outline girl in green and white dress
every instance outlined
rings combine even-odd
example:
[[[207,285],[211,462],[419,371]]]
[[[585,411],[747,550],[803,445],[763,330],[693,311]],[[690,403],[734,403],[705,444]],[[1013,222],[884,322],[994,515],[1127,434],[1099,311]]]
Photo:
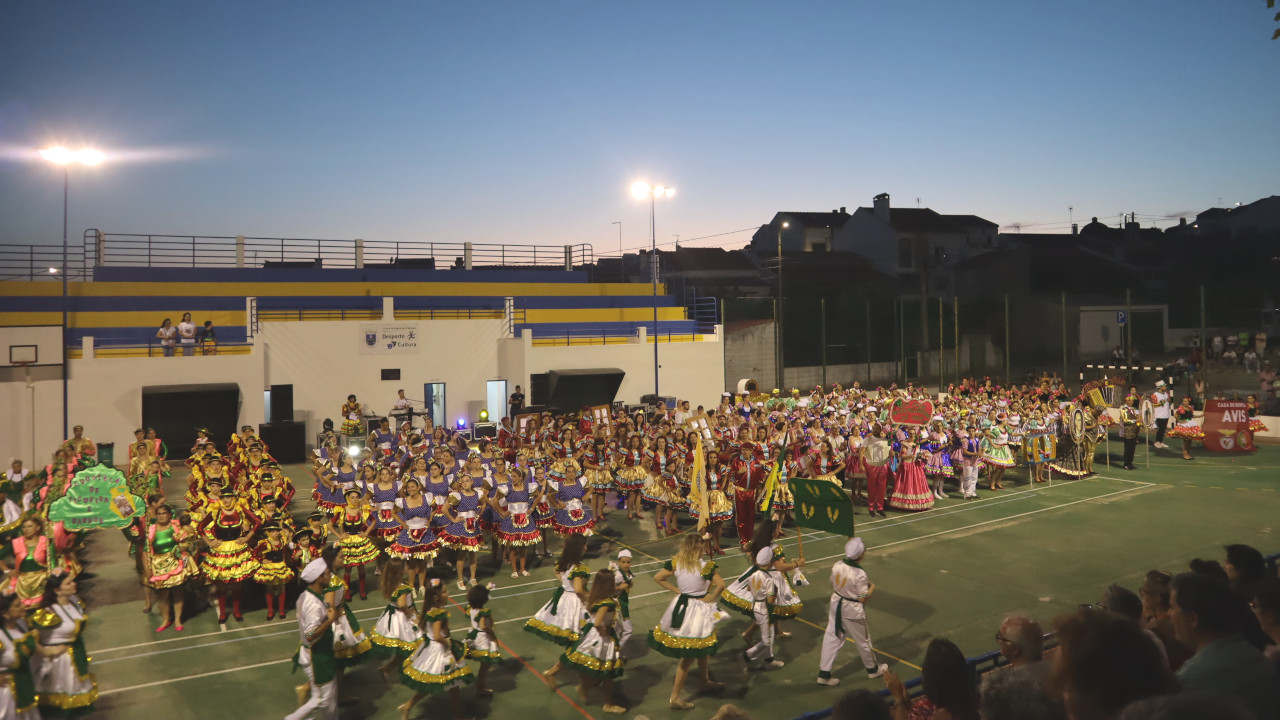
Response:
[[[493,691],[486,684],[487,675],[490,666],[500,664],[503,658],[494,628],[491,610],[485,607],[489,598],[489,589],[481,584],[470,587],[467,594],[468,606],[467,610],[471,628],[466,638],[467,657],[479,663],[476,687],[476,695],[491,695]]]
[[[461,717],[462,707],[459,688],[474,681],[472,672],[465,662],[465,646],[460,642],[452,640],[449,632],[448,614],[445,608],[449,600],[447,586],[438,578],[431,578],[425,592],[420,626],[426,639],[403,663],[401,682],[416,691],[412,699],[398,707],[402,719],[407,719],[413,707],[427,695],[448,694],[453,718]]]
[[[604,712],[614,714],[624,714],[626,709],[612,702],[614,680],[622,676],[624,663],[617,637],[614,633],[614,625],[619,603],[614,596],[616,592],[614,570],[605,569],[597,572],[592,583],[587,605],[592,621],[578,642],[564,652],[554,668],[546,674],[545,680],[552,689],[556,688],[554,677],[559,670],[566,667],[579,673],[578,695],[582,703],[586,704],[589,690],[598,684],[602,684],[605,695]]]
[[[703,542],[696,532],[685,536],[674,559],[668,562],[653,578],[659,585],[677,594],[664,613],[658,626],[649,632],[648,644],[659,653],[679,660],[669,702],[671,709],[689,709],[693,704],[681,698],[681,691],[693,662],[697,659],[703,687],[714,690],[724,685],[710,680],[707,658],[716,652],[718,645],[715,628],[716,618],[715,603],[726,585],[717,570],[716,563],[702,558]]]
[[[587,540],[584,535],[570,535],[566,539],[560,556],[555,566],[555,571],[560,584],[551,597],[524,626],[525,630],[557,644],[568,647],[576,643],[581,637],[581,630],[587,618],[584,602],[587,598],[587,581],[591,576],[590,570],[581,562],[586,550]]]

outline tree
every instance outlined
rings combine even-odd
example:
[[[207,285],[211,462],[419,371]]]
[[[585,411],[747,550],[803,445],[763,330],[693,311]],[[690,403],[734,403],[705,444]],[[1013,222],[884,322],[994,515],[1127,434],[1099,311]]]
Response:
[[[1267,0],[1267,5],[1269,9],[1275,9],[1276,0]],[[1274,31],[1272,38],[1274,40],[1280,37],[1280,27]],[[1274,17],[1274,21],[1280,22],[1280,12],[1276,12],[1278,13]]]

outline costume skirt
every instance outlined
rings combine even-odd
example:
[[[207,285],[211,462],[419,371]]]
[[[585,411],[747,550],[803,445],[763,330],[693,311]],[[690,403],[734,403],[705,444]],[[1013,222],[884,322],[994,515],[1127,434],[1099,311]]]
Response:
[[[537,544],[542,536],[533,515],[528,512],[512,513],[501,519],[495,533],[503,544],[511,546],[531,546]]]
[[[718,648],[715,626],[716,618],[716,607],[699,598],[682,594],[673,599],[664,613],[658,626],[649,632],[648,645],[658,652],[669,657],[681,658],[690,657],[705,657],[715,654]]]
[[[95,702],[98,696],[96,681],[92,673],[80,674],[76,662],[76,654],[83,651],[83,645],[75,643],[65,646],[67,651],[51,658],[38,653],[32,657],[31,666],[39,706],[66,710],[87,708]],[[87,665],[88,658],[79,658]]]
[[[257,569],[259,564],[249,551],[246,543],[235,540],[218,543],[210,547],[204,559],[203,569],[209,581],[217,583],[231,583],[243,581],[250,578]]]
[[[441,544],[439,540],[434,536],[428,527],[416,529],[403,529],[392,544],[386,548],[387,556],[408,560],[423,560],[432,558],[436,555]]]
[[[552,597],[524,626],[524,630],[563,646],[570,647],[581,638],[581,629],[588,619],[583,603],[576,594],[565,590],[561,587],[556,589]]]
[[[178,587],[185,583],[190,573],[189,565],[193,562],[184,554],[176,550],[171,552],[152,555],[151,563],[152,571],[150,576],[146,580],[146,585],[158,589],[165,589]]]
[[[503,659],[501,649],[494,637],[488,633],[473,628],[466,637],[465,642],[467,658],[474,660],[482,664],[500,664]]]
[[[1167,435],[1171,437],[1194,440],[1203,440],[1205,436],[1202,426],[1192,421],[1178,422],[1174,427],[1168,430]]]
[[[645,484],[649,476],[643,467],[637,466],[622,468],[617,472],[615,480],[615,487],[621,491],[640,491]]]
[[[339,562],[345,566],[351,566],[362,565],[376,560],[379,554],[378,549],[371,539],[360,535],[349,535],[337,543],[339,550]]]
[[[407,658],[423,640],[422,632],[409,618],[406,613],[395,605],[388,605],[376,622],[370,634],[370,640],[374,649],[379,655]]]
[[[569,500],[564,508],[559,509],[554,512],[551,527],[555,533],[563,537],[575,534],[590,536],[597,521],[590,511],[584,508],[581,500]]]
[[[890,506],[903,510],[926,510],[932,507],[936,498],[931,491],[922,467],[919,463],[911,462],[905,462],[899,469],[896,475],[894,490],[889,501]]]
[[[617,678],[623,674],[623,660],[618,642],[611,631],[602,633],[598,628],[592,625],[580,640],[562,654],[560,660],[561,664],[588,676],[596,678]]]
[[[365,659],[365,655],[372,649],[372,643],[361,628],[358,621],[344,602],[341,606],[341,612],[333,625],[334,637],[334,653],[340,665],[347,667],[357,664]]]
[[[403,663],[401,682],[412,689],[429,694],[440,694],[454,688],[461,687],[474,681],[472,672],[465,662],[465,649],[460,642],[452,641],[447,644],[430,640],[420,645]]]
[[[723,491],[717,490],[712,490],[707,493],[707,502],[710,522],[721,522],[732,518],[734,514],[733,506]],[[701,514],[697,505],[691,503],[689,509],[690,516],[695,519],[700,519]]]
[[[987,450],[983,459],[986,464],[993,467],[1012,467],[1016,464],[1009,446],[1007,445],[994,445]]]
[[[254,581],[264,584],[282,584],[287,583],[294,579],[296,573],[284,562],[262,562],[254,573],[253,577]]]

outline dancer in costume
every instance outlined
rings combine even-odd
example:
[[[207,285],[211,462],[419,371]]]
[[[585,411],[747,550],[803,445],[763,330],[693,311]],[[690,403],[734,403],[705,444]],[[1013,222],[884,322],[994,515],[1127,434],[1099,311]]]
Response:
[[[930,489],[924,471],[925,461],[927,454],[909,437],[901,443],[898,455],[899,461],[893,492],[888,503],[897,510],[918,511],[931,509],[936,499]]]
[[[10,542],[16,567],[10,574],[7,584],[9,593],[16,594],[23,606],[29,609],[38,606],[44,594],[49,573],[55,562],[54,546],[43,532],[43,521],[36,515],[30,515],[21,523],[21,534]]]
[[[721,535],[724,521],[733,519],[733,507],[725,492],[725,488],[730,484],[726,467],[721,464],[719,451],[712,449],[706,456],[706,486],[708,515],[706,526],[710,536],[706,541],[705,553],[709,556],[724,555],[721,545]],[[691,503],[689,513],[694,520],[701,520],[701,511],[696,503]]]
[[[376,653],[389,658],[380,669],[389,682],[399,671],[404,659],[408,657],[422,640],[422,633],[418,623],[418,611],[413,602],[414,589],[404,582],[406,571],[405,561],[394,557],[386,563],[381,579],[381,591],[388,604],[370,632],[370,640]]]
[[[1246,400],[1247,413],[1249,418],[1248,425],[1249,431],[1255,433],[1268,431],[1266,424],[1258,417],[1259,411],[1258,398],[1256,394],[1250,394]]]
[[[564,652],[554,668],[547,672],[544,678],[551,689],[556,689],[555,674],[565,667],[579,672],[578,697],[583,704],[587,703],[589,690],[597,684],[602,684],[605,696],[604,712],[612,714],[623,714],[627,710],[613,702],[613,687],[615,679],[623,675],[623,659],[620,652],[620,645],[613,631],[618,602],[614,597],[615,589],[613,572],[607,569],[598,571],[593,580],[587,606],[591,619],[591,623],[582,638]]]
[[[527,567],[527,548],[537,544],[541,537],[532,509],[540,497],[540,489],[530,483],[523,470],[514,467],[512,472],[507,478],[509,482],[499,486],[499,506],[497,510],[499,521],[494,533],[507,549],[513,568],[511,577],[530,576]]]
[[[997,416],[998,424],[986,429],[981,445],[983,460],[988,469],[989,490],[1005,489],[1001,482],[1007,468],[1011,467],[1015,464],[1009,444],[1009,433],[1007,425],[1007,419],[1003,413]]]
[[[373,512],[373,524],[370,536],[380,550],[391,542],[401,531],[401,527],[394,517],[395,500],[400,496],[402,484],[396,477],[396,473],[391,467],[383,466],[378,468],[375,482],[364,484],[365,500],[370,505]]]
[[[155,508],[155,521],[148,526],[143,554],[146,583],[152,590],[154,599],[159,603],[161,624],[155,632],[161,632],[172,625],[176,631],[181,633],[185,595],[184,584],[194,572],[194,562],[187,552],[187,544],[191,539],[189,530],[173,521],[171,507],[165,503]],[[170,620],[170,607],[173,614]]]
[[[756,513],[759,496],[765,485],[770,469],[762,460],[753,453],[753,445],[745,442],[740,445],[739,455],[732,460],[727,475],[733,494],[735,523],[740,545],[745,548],[754,534]]]
[[[440,543],[430,528],[434,502],[432,497],[423,493],[419,480],[414,476],[407,476],[403,483],[405,495],[395,500],[393,516],[402,529],[394,542],[385,551],[389,557],[402,559],[407,565],[409,584],[416,594],[420,592],[427,575],[427,564],[437,553]]]
[[[264,587],[267,609],[267,620],[273,620],[277,612],[282,620],[286,618],[285,595],[285,585],[294,579],[294,571],[291,565],[293,554],[291,543],[283,537],[281,526],[276,522],[267,522],[261,527],[267,536],[258,542],[254,554],[259,564],[253,575],[254,580]]]
[[[558,478],[553,477],[547,481],[548,489],[547,499],[553,511],[551,529],[562,537],[578,534],[590,536],[598,518],[583,506],[583,498],[586,490],[577,471],[577,463],[571,460],[564,461],[564,475]]]
[[[1184,397],[1180,405],[1174,410],[1175,426],[1168,433],[1169,437],[1182,438],[1182,456],[1184,460],[1191,460],[1195,458],[1190,454],[1193,441],[1202,441],[1204,437],[1203,427],[1194,422],[1195,409],[1190,396]]]
[[[326,604],[338,610],[339,615],[334,624],[334,635],[333,639],[334,653],[338,666],[338,677],[340,682],[345,668],[353,666],[368,659],[367,655],[372,648],[372,644],[349,606],[348,601],[351,597],[349,585],[335,573],[331,573],[324,597]],[[322,553],[322,557],[330,567],[334,567],[339,549],[331,546]]]
[[[15,595],[0,595],[0,718],[16,720],[39,720],[40,716],[31,664],[37,649],[36,633],[28,629],[25,608]]]
[[[209,549],[204,559],[202,569],[207,579],[213,584],[219,607],[219,623],[224,625],[228,616],[227,597],[231,598],[232,614],[237,621],[243,621],[241,610],[242,583],[251,577],[258,566],[249,549],[248,542],[257,528],[257,520],[240,502],[240,496],[230,489],[224,489],[217,505],[212,507],[204,519],[201,532]]]
[[[428,695],[447,694],[453,718],[461,718],[462,708],[459,688],[474,681],[472,672],[465,662],[465,646],[461,642],[452,640],[449,630],[448,614],[445,608],[450,600],[445,582],[433,577],[426,589],[421,617],[421,627],[426,639],[403,664],[401,682],[415,691],[414,697],[398,707],[402,720],[406,720],[415,705]]]
[[[98,696],[96,680],[90,671],[89,660],[83,641],[83,628],[88,619],[85,609],[77,595],[77,586],[74,577],[63,573],[54,573],[49,580],[39,609],[31,615],[31,621],[38,634],[38,653],[33,657],[32,669],[39,706],[63,711],[91,709]]]
[[[972,424],[959,434],[959,446],[954,457],[958,458],[957,466],[961,468],[962,475],[961,482],[962,499],[978,499],[976,491],[978,476],[981,467],[980,440]]]
[[[352,489],[346,492],[347,505],[334,511],[332,517],[332,528],[338,539],[337,546],[339,550],[338,560],[339,566],[343,569],[344,581],[348,588],[351,581],[351,568],[357,568],[360,595],[362,599],[367,598],[366,577],[365,565],[378,559],[379,551],[369,536],[373,531],[372,511],[369,506],[365,505],[360,490]]]
[[[463,472],[459,477],[456,491],[450,493],[444,511],[450,523],[440,531],[440,540],[455,551],[455,567],[459,590],[465,590],[467,586],[464,576],[468,565],[470,569],[469,581],[473,586],[476,582],[477,558],[479,548],[482,542],[482,532],[479,524],[481,514],[487,503],[487,497],[473,488],[473,476]]]
[[[624,449],[620,451],[620,467],[615,480],[616,486],[620,495],[625,495],[628,519],[643,519],[640,498],[641,491],[648,477],[648,473],[644,466],[645,453],[642,446],[643,438],[639,433],[628,436]]]
[[[614,488],[612,457],[607,440],[601,436],[593,439],[589,447],[582,457],[583,474],[582,483],[590,500],[593,516],[599,521],[603,521],[606,496],[609,490]]]
[[[300,575],[307,588],[298,596],[297,613],[300,637],[299,649],[294,656],[295,669],[302,666],[309,682],[299,689],[299,708],[287,716],[285,720],[303,720],[318,712],[322,720],[336,720],[338,716],[338,669],[334,651],[334,626],[340,616],[340,610],[325,603],[324,592],[330,581],[329,567],[323,558],[315,558],[304,567]]]
[[[494,627],[494,622],[490,609],[485,607],[489,599],[489,590],[486,586],[474,585],[468,590],[467,596],[468,606],[467,611],[470,624],[470,630],[465,639],[467,657],[479,663],[479,669],[477,673],[476,690],[477,695],[484,696],[492,695],[493,691],[487,686],[486,681],[490,666],[501,664],[503,658]]]
[[[893,458],[893,449],[882,424],[876,423],[871,427],[871,432],[864,440],[859,449],[859,457],[866,474],[868,506],[869,515],[886,517],[884,506],[890,472],[890,464]]]
[[[354,437],[362,435],[360,419],[363,413],[361,405],[357,400],[356,395],[352,394],[347,396],[347,400],[341,407],[340,413],[343,418],[343,422],[340,431],[342,435]]]
[[[564,647],[570,647],[581,638],[581,629],[586,620],[585,603],[587,596],[586,580],[591,577],[590,570],[581,562],[585,554],[587,543],[586,537],[582,535],[571,535],[566,540],[555,566],[555,573],[560,584],[549,599],[524,626],[524,630]]]
[[[887,664],[878,663],[871,642],[866,621],[865,602],[871,598],[876,586],[870,581],[859,563],[865,554],[865,544],[861,538],[851,538],[844,547],[845,558],[833,566],[831,581],[833,589],[829,605],[828,623],[824,632],[817,683],[828,686],[838,685],[840,681],[831,674],[837,657],[847,638],[852,640],[857,648],[868,678],[879,678],[887,668]]]
[[[618,645],[620,654],[625,654],[625,646],[633,633],[633,625],[630,617],[629,594],[635,583],[635,574],[631,571],[632,559],[632,554],[630,550],[624,549],[618,552],[616,563],[611,563],[609,567],[615,573],[615,588],[619,605],[617,617],[617,625],[619,629],[616,633],[618,637]]]
[[[776,591],[768,606],[769,623],[775,628],[770,633],[775,637],[790,637],[790,632],[776,630],[778,622],[796,617],[804,607],[792,583],[791,574],[806,564],[802,554],[795,562],[789,560],[780,544],[775,541],[775,521],[771,518],[761,523],[746,550],[748,558],[755,558],[762,549],[768,548],[771,554],[770,566],[766,573],[776,585]],[[735,611],[754,621],[756,608],[751,577],[757,570],[752,566],[727,587],[720,599],[727,608]],[[755,633],[760,629],[757,624],[750,624],[741,635],[744,641],[750,646]]]
[[[715,653],[719,645],[715,629],[716,603],[725,586],[714,562],[702,558],[702,539],[696,534],[685,535],[674,559],[665,563],[654,579],[660,586],[678,595],[670,602],[657,627],[649,632],[648,644],[660,654],[679,659],[669,703],[671,709],[690,709],[694,704],[683,699],[681,693],[690,669],[696,658],[704,690],[715,690],[724,687],[721,683],[712,681],[709,675],[708,657]]]
[[[778,585],[775,577],[773,549],[765,546],[756,553],[752,567],[735,581],[740,593],[749,605],[749,616],[753,623],[752,627],[759,633],[760,639],[741,654],[745,665],[756,659],[763,659],[765,668],[776,669],[784,666],[784,662],[774,657],[775,627],[772,608],[776,600]]]
[[[677,533],[675,516],[676,510],[687,507],[687,500],[681,497],[675,475],[677,460],[672,454],[668,438],[664,435],[660,435],[653,442],[651,449],[646,452],[645,463],[649,476],[641,492],[642,498],[659,506],[655,511],[654,520],[655,530],[661,534],[672,535]]]

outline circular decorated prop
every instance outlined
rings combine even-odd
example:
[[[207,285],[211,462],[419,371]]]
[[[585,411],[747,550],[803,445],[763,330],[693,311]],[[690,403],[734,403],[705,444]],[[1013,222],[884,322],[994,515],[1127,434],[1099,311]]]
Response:
[[[1078,442],[1082,441],[1085,437],[1086,425],[1086,413],[1084,409],[1078,405],[1071,408],[1067,413],[1067,428],[1072,438]]]
[[[1155,425],[1155,409],[1150,397],[1144,397],[1140,406],[1140,415],[1142,423],[1147,427],[1151,427]]]

